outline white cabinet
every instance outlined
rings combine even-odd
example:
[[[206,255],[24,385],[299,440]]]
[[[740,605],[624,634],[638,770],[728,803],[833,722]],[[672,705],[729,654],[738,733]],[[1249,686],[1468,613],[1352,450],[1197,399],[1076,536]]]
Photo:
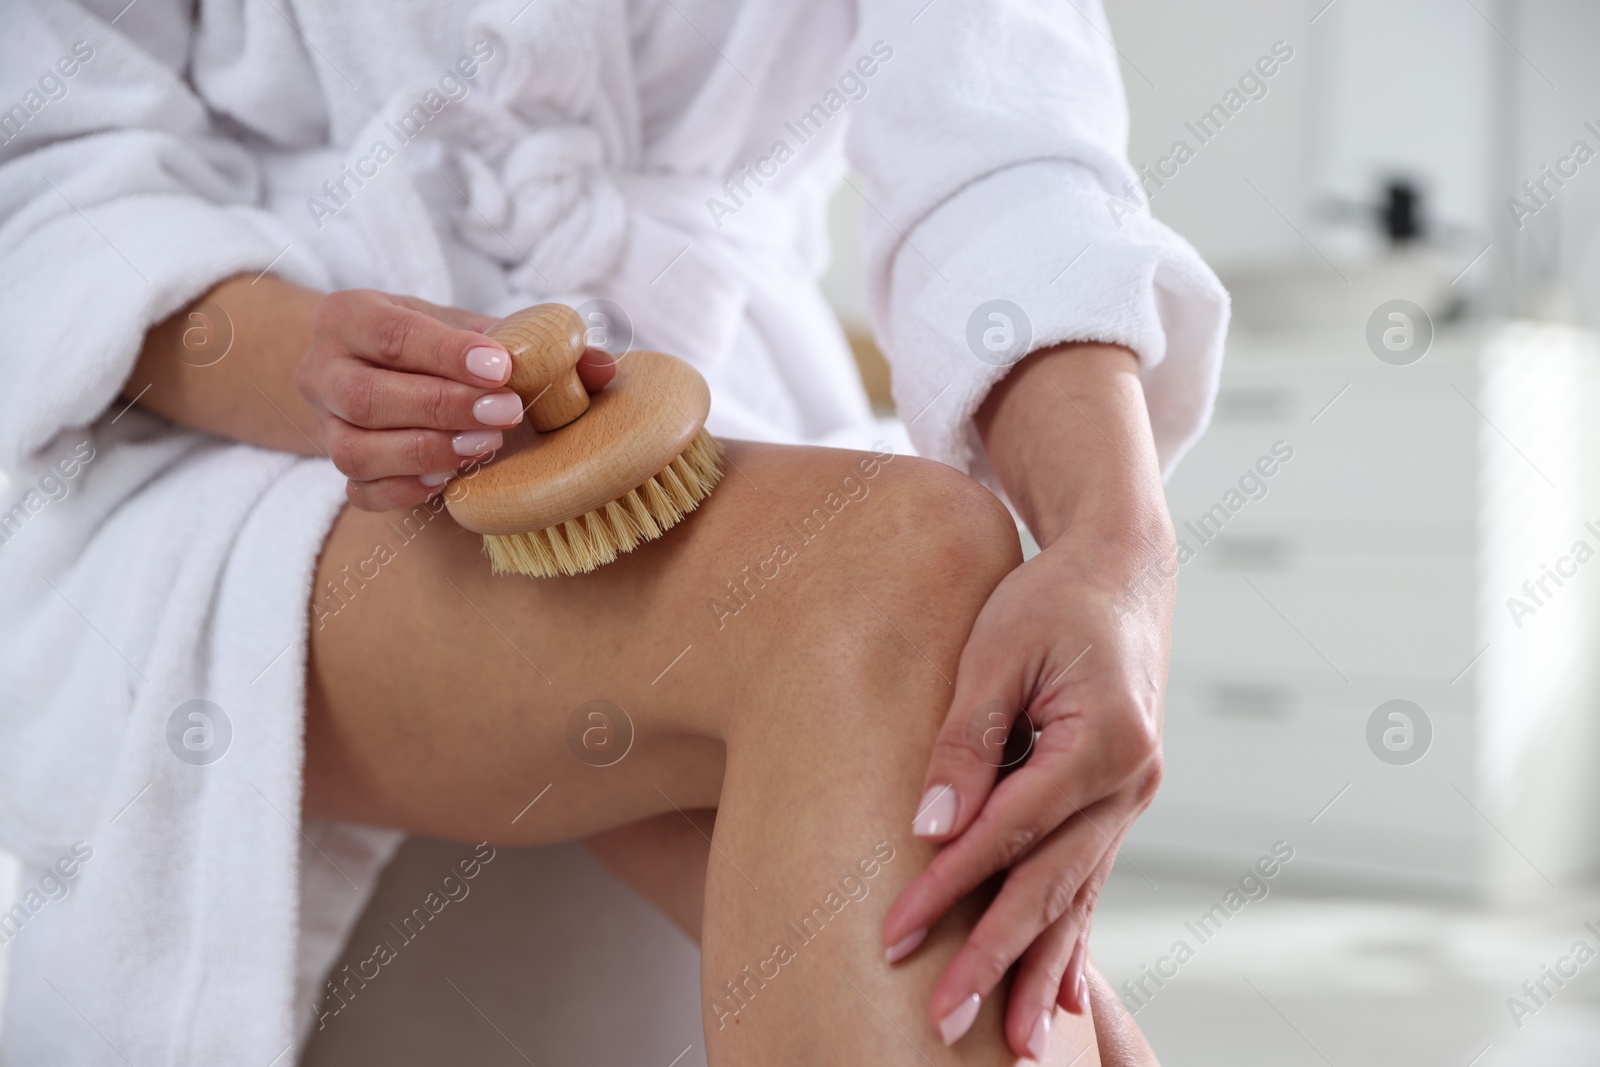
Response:
[[[1127,843],[1131,859],[1190,868],[1246,864],[1280,837],[1296,845],[1299,877],[1333,886],[1440,890],[1466,896],[1526,896],[1579,877],[1600,859],[1595,670],[1600,564],[1562,563],[1571,575],[1518,627],[1505,603],[1584,538],[1600,553],[1600,424],[1594,340],[1580,330],[1515,323],[1441,329],[1425,359],[1406,367],[1376,360],[1359,332],[1290,332],[1232,337],[1214,424],[1168,484],[1168,502],[1187,558],[1181,568],[1167,711],[1167,777],[1160,796]],[[1425,755],[1411,764],[1385,762],[1368,743],[1368,722],[1379,705],[1396,698],[1414,702],[1432,727]]]

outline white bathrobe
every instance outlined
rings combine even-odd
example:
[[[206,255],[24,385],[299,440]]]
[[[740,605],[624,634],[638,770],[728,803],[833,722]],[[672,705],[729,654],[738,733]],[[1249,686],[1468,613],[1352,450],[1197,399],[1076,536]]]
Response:
[[[12,0],[0,10],[0,387],[0,464],[12,481],[0,497],[0,843],[24,857],[23,902],[0,920],[15,955],[4,1029],[6,1064],[289,1064],[312,1025],[328,967],[396,841],[396,834],[303,819],[299,807],[308,606],[315,555],[343,501],[343,480],[326,461],[278,454],[175,428],[118,399],[146,330],[222,279],[268,271],[319,289],[370,287],[498,314],[544,299],[607,300],[624,311],[638,344],[683,355],[712,383],[712,431],[729,437],[866,446],[878,435],[842,338],[814,283],[824,259],[823,206],[850,165],[859,175],[873,329],[893,364],[898,405],[918,451],[988,478],[969,416],[1021,351],[1079,338],[1124,344],[1139,354],[1160,459],[1167,470],[1202,429],[1215,392],[1227,297],[1188,245],[1149,218],[1125,160],[1126,114],[1105,19],[1094,0],[365,0]]]

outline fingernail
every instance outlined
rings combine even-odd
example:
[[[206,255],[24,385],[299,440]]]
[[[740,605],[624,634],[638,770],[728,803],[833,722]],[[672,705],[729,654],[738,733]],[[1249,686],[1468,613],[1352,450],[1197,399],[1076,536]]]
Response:
[[[522,404],[520,399],[515,393],[493,393],[480,398],[474,403],[473,410],[474,416],[481,424],[491,426],[512,426],[520,421],[522,414]]]
[[[473,431],[458,433],[451,438],[452,450],[458,455],[464,457],[475,457],[499,449],[503,443],[503,436],[497,429],[488,431]]]
[[[957,799],[952,786],[946,785],[936,785],[929,788],[922,797],[913,825],[913,836],[926,837],[942,836],[953,827],[956,815]]]
[[[1027,1043],[1027,1048],[1031,1057],[1038,1061],[1043,1061],[1047,1052],[1051,1022],[1051,1011],[1047,1009],[1040,1014],[1033,1027]]]
[[[914,931],[886,950],[885,956],[888,963],[893,964],[903,959],[909,955],[922,943],[928,932],[927,928],[921,928]]]
[[[1076,990],[1076,998],[1080,1014],[1087,1014],[1090,1008],[1088,987],[1085,975],[1080,975],[1077,981]]]
[[[441,473],[432,473],[420,476],[419,479],[424,486],[431,488],[435,488],[444,484],[453,476],[448,472]]]
[[[476,347],[468,351],[465,362],[468,371],[475,376],[494,384],[500,384],[506,379],[510,363],[509,354],[497,348],[485,347]]]
[[[944,1017],[939,1024],[940,1035],[946,1047],[951,1046],[969,1031],[979,1012],[980,998],[975,992]]]

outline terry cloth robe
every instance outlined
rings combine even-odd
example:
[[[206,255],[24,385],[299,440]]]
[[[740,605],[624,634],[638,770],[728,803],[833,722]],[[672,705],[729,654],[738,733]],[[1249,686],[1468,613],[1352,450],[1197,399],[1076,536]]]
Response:
[[[70,865],[64,897],[32,890],[0,923],[14,957],[3,1032],[7,1064],[287,1064],[314,1025],[329,967],[398,835],[304,818],[300,810],[304,680],[314,559],[343,501],[343,479],[326,460],[281,454],[174,427],[119,398],[146,330],[227,277],[268,272],[323,290],[366,286],[498,315],[549,298],[586,306],[605,343],[665,349],[693,362],[711,383],[711,431],[726,437],[867,447],[881,435],[816,279],[825,261],[824,207],[848,170],[863,202],[869,306],[911,440],[919,452],[989,478],[970,414],[1023,352],[1080,338],[1122,344],[1138,353],[1161,464],[1168,470],[1203,428],[1213,397],[1227,315],[1226,294],[1190,248],[1138,206],[1115,54],[1095,0],[384,0],[12,0],[0,8],[0,458],[11,484],[0,495],[0,843],[23,858],[25,892]]]

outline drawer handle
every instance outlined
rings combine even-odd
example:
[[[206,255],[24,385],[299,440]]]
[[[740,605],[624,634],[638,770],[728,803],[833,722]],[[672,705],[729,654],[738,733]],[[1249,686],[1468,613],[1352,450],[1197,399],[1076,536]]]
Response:
[[[1255,719],[1286,719],[1293,711],[1293,690],[1286,686],[1243,682],[1215,682],[1210,687],[1210,709],[1213,714],[1225,717]]]
[[[1213,419],[1218,422],[1283,422],[1289,419],[1294,406],[1294,398],[1291,390],[1280,388],[1260,388],[1237,387],[1220,389],[1216,399]]]
[[[1289,564],[1294,548],[1293,541],[1286,537],[1260,536],[1227,536],[1217,538],[1211,550],[1217,567],[1226,570],[1282,570]]]

